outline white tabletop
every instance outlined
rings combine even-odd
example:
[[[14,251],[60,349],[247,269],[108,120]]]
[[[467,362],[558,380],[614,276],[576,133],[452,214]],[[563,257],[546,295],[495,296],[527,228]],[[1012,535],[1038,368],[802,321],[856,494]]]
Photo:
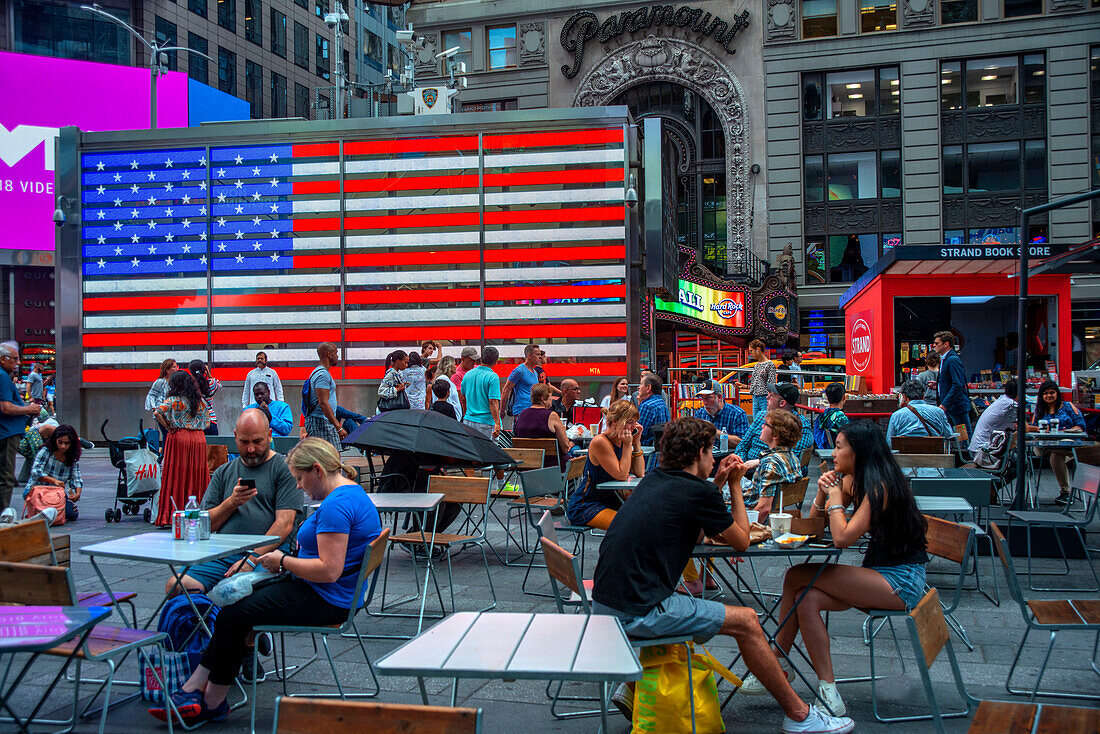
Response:
[[[454,614],[374,663],[376,671],[384,675],[427,677],[534,679],[589,681],[638,680],[642,669],[618,620],[611,616],[571,614],[487,613],[463,612]]]
[[[636,488],[642,479],[642,478],[632,476],[625,480],[611,480],[597,484],[597,489],[602,490],[615,491],[619,490]],[[707,482],[714,482],[714,477],[707,478]]]
[[[914,497],[918,510],[923,513],[973,513],[974,508],[966,499],[959,497],[948,497],[918,495]]]
[[[367,495],[378,511],[383,512],[397,512],[404,511],[411,512],[432,510],[437,507],[446,495],[439,493],[375,493]]]
[[[107,541],[79,548],[79,552],[91,556],[100,556],[155,563],[192,565],[232,555],[261,546],[272,544],[282,540],[277,536],[230,534],[212,534],[209,540],[202,540],[191,543],[181,540],[176,540],[170,532],[151,532]]]

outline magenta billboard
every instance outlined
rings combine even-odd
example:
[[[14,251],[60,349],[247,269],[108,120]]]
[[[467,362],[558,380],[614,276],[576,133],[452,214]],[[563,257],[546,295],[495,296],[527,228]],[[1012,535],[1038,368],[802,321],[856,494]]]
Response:
[[[55,235],[52,215],[56,205],[53,194],[54,178],[54,140],[60,127],[74,125],[88,131],[106,131],[149,127],[150,72],[145,69],[4,52],[0,54],[0,141],[0,249],[53,251]],[[169,72],[158,81],[158,127],[186,127],[188,123],[188,76],[182,72]]]

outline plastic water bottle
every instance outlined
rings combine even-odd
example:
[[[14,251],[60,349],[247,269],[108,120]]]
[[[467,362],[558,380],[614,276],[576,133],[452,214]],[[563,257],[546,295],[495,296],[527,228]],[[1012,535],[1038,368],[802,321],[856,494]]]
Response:
[[[220,581],[210,590],[208,597],[216,604],[223,607],[235,603],[248,596],[252,593],[254,581],[255,582],[274,575],[262,566],[257,565],[254,571],[238,573],[226,579]]]
[[[719,442],[719,448],[720,452],[728,452],[729,437],[727,430],[723,428],[720,435]]]
[[[188,543],[194,543],[199,539],[200,533],[200,510],[196,497],[193,495],[188,497],[188,501],[184,509],[184,534],[185,538]]]

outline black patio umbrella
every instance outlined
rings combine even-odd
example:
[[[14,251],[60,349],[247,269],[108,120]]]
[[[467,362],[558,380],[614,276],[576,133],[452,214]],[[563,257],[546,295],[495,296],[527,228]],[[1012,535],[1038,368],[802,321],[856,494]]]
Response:
[[[374,416],[362,424],[343,440],[343,445],[384,452],[402,451],[411,452],[427,463],[465,464],[473,466],[495,465],[500,466],[511,465],[516,462],[492,441],[480,433],[439,412],[416,409],[400,409]]]

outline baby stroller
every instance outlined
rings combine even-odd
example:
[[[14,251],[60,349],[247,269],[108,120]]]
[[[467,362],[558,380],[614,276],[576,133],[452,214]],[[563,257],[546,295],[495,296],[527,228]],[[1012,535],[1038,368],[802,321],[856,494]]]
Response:
[[[159,487],[160,468],[157,462],[159,458],[155,444],[151,445],[139,419],[139,436],[126,437],[114,442],[106,436],[105,428],[110,419],[104,419],[100,431],[107,444],[111,464],[119,470],[113,508],[106,509],[104,515],[106,522],[120,522],[123,515],[141,515],[145,523],[151,520],[151,508],[141,506],[152,501]],[[128,471],[128,466],[133,467],[134,471]]]

